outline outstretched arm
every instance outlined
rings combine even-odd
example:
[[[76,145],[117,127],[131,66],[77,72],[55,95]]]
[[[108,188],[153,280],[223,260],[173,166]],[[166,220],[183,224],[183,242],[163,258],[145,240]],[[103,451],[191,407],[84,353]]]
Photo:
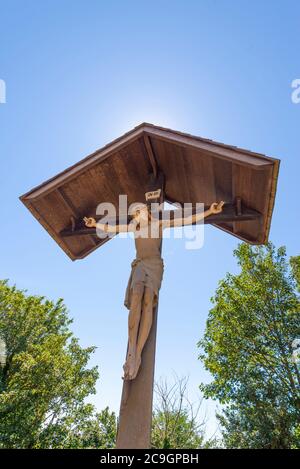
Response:
[[[83,219],[86,226],[86,227],[91,228],[97,228],[105,232],[110,233],[116,233],[129,231],[129,226],[125,224],[121,225],[111,225],[107,223],[96,222],[95,218],[89,217],[84,217]]]
[[[169,220],[165,222],[164,223],[164,228],[175,227],[177,227],[185,225],[190,225],[196,223],[205,218],[213,214],[217,214],[222,212],[224,203],[224,201],[222,201],[218,203],[213,203],[208,210],[201,212],[189,215],[190,216],[184,217],[174,218],[173,220]]]

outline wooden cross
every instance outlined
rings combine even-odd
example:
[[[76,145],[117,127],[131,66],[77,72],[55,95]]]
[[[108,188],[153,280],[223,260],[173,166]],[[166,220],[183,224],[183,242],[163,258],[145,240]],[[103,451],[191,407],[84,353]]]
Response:
[[[158,301],[153,313],[153,318],[150,332],[142,353],[142,363],[139,372],[134,380],[125,380],[123,384],[119,416],[116,447],[119,449],[137,449],[150,448],[152,416],[152,409],[154,382],[157,325],[158,305]],[[150,196],[151,202],[163,204],[164,199],[164,177],[162,173],[151,173],[147,187],[147,192]],[[146,200],[149,201],[149,195]]]

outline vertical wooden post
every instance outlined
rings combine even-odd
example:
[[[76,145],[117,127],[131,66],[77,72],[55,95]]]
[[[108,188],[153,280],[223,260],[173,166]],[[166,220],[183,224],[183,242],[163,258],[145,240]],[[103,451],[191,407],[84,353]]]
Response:
[[[116,445],[117,449],[146,449],[150,448],[152,418],[153,391],[154,383],[155,357],[156,345],[158,302],[153,312],[153,319],[151,329],[142,353],[142,362],[138,374],[134,380],[125,380],[123,386],[118,424],[117,441]],[[147,186],[147,191],[155,191],[161,188],[160,198],[152,201],[162,203],[164,199],[164,175],[156,171],[150,174]],[[162,241],[160,248],[162,251]]]
[[[156,343],[157,319],[158,308],[156,307],[153,314],[153,321],[149,336],[142,352],[142,361],[140,369],[137,376],[134,380],[124,381],[120,409],[117,438],[117,449],[145,449],[150,448],[151,429],[152,419],[152,412],[154,377]]]

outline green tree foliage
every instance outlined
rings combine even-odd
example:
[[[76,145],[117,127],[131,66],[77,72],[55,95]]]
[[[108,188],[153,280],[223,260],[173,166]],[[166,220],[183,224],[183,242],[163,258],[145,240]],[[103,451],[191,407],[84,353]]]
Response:
[[[110,412],[108,407],[100,412],[96,413],[94,418],[87,421],[84,426],[76,436],[75,434],[75,447],[80,448],[84,448],[107,449],[114,448],[116,443],[117,425],[117,421],[116,416],[114,412]]]
[[[80,424],[72,425],[66,424],[64,429],[51,427],[47,435],[47,447],[52,447],[54,441],[58,442],[57,447],[71,449],[109,449],[115,447],[117,426],[117,422],[115,414],[109,411],[108,407],[103,410],[104,411],[90,413],[84,418],[80,419]],[[64,437],[60,438],[63,433]]]
[[[63,447],[70,445],[70,436],[91,424],[90,419],[94,419],[94,410],[92,405],[85,402],[86,398],[95,391],[95,384],[98,377],[97,367],[88,369],[87,365],[94,348],[81,348],[78,342],[69,329],[71,321],[61,300],[55,303],[38,296],[28,296],[21,291],[9,286],[6,282],[0,281],[0,338],[5,347],[5,361],[1,360],[0,371],[0,447],[20,448]]]
[[[300,291],[300,256],[294,256],[296,257],[291,257],[290,262],[290,263],[292,270],[293,275],[297,283],[298,290]]]
[[[241,271],[238,275],[228,274],[220,283],[212,301],[214,305],[209,314],[204,338],[198,343],[201,350],[200,357],[214,378],[209,385],[201,385],[204,396],[218,399],[225,407],[219,418],[223,429],[223,437],[227,448],[284,448],[299,447],[300,402],[300,382],[299,363],[293,359],[293,343],[296,338],[300,338],[300,323],[299,318],[300,304],[297,289],[297,281],[299,288],[300,257],[292,258],[290,270],[284,247],[277,250],[270,244],[265,247],[252,247],[242,243],[235,252]]]

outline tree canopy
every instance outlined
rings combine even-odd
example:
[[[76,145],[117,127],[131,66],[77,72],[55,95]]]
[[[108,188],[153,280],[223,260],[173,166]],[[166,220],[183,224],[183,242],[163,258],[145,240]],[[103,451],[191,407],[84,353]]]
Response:
[[[219,418],[222,426],[225,446],[229,448],[284,448],[299,447],[299,432],[297,428],[300,421],[300,376],[299,363],[293,359],[293,341],[300,336],[300,327],[299,314],[300,304],[298,291],[299,287],[300,257],[291,258],[291,269],[284,248],[275,249],[273,245],[254,247],[242,243],[234,253],[242,270],[236,275],[229,274],[219,283],[208,318],[204,338],[198,343],[201,350],[200,358],[213,377],[212,383],[200,385],[205,397],[217,398],[225,407]]]
[[[95,347],[82,348],[70,330],[71,321],[62,300],[56,302],[48,301],[44,297],[27,295],[15,287],[10,287],[6,281],[0,281],[0,337],[2,345],[2,358],[0,366],[0,447],[5,448],[67,447],[70,443],[70,436],[79,431],[94,415],[94,407],[85,401],[89,395],[95,393],[95,384],[98,377],[97,367],[88,368],[88,362]]]

